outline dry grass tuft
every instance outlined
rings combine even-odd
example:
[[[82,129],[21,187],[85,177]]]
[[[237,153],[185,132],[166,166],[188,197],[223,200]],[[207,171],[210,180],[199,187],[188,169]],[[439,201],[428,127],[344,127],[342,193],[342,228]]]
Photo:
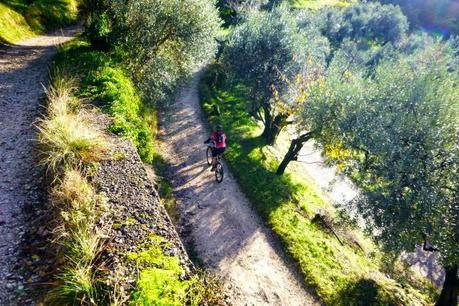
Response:
[[[103,134],[92,122],[91,114],[83,110],[77,111],[76,108],[80,102],[72,96],[74,85],[74,80],[63,77],[57,78],[46,92],[48,101],[47,111],[47,115],[38,121],[37,126],[39,131],[38,136],[38,141],[42,149],[43,158],[41,163],[47,167],[49,171],[56,172],[69,168],[79,167],[84,164],[96,161],[102,159],[107,153],[109,149],[109,145]]]
[[[58,247],[58,256],[62,258],[63,265],[59,270],[54,287],[50,292],[47,298],[47,302],[58,305],[69,304],[92,305],[97,304],[97,269],[97,258],[102,249],[102,229],[97,227],[97,220],[105,205],[105,198],[96,192],[89,182],[78,170],[69,169],[64,172],[62,180],[57,182],[51,193],[51,200],[57,211],[56,226],[53,232],[55,237],[54,242]]]

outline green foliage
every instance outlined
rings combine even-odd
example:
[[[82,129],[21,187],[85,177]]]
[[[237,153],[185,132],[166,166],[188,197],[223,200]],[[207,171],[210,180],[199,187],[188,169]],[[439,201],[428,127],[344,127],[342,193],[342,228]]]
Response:
[[[227,90],[216,88],[210,84],[216,84],[212,69],[204,77],[200,85],[201,100],[203,108],[211,122],[221,122],[232,141],[224,156],[243,190],[257,210],[282,241],[288,251],[297,262],[306,282],[314,288],[321,299],[326,305],[367,305],[374,300],[376,305],[426,305],[431,302],[430,297],[419,287],[413,283],[404,283],[404,289],[392,279],[380,272],[380,267],[384,256],[370,240],[357,231],[347,227],[343,231],[351,233],[358,242],[357,245],[346,239],[344,246],[331,234],[312,222],[313,216],[320,211],[325,211],[336,219],[336,211],[315,185],[300,173],[290,171],[281,178],[274,173],[278,163],[259,137],[260,129],[257,123],[246,111],[248,89],[240,84]],[[216,104],[220,110],[220,115],[212,113]],[[400,274],[409,272],[396,271]]]
[[[257,11],[251,12],[246,21],[234,29],[229,37],[223,55],[222,61],[230,73],[232,78],[241,80],[246,84],[253,102],[249,109],[252,114],[259,117],[263,121],[265,128],[264,134],[269,144],[273,144],[280,127],[286,126],[288,117],[295,111],[297,104],[297,80],[312,78],[325,66],[325,61],[329,51],[328,41],[321,35],[317,28],[300,29],[297,14],[285,6],[280,6],[269,12],[263,12]]]
[[[147,118],[152,118],[148,110],[143,104],[139,95],[131,80],[127,76],[127,74],[115,60],[107,53],[91,50],[86,42],[82,40],[77,40],[68,45],[64,48],[56,59],[56,63],[58,67],[62,66],[81,77],[81,87],[77,94],[81,98],[94,100],[100,103],[103,110],[112,116],[113,121],[109,128],[113,132],[131,139],[143,160],[147,162],[151,162],[153,157],[153,136],[149,127]]]
[[[4,4],[0,3],[0,42],[13,43],[33,36],[34,34],[23,15],[22,15]]]
[[[2,0],[3,6],[8,6],[5,9],[13,10],[25,17],[27,23],[34,32],[40,32],[74,23],[77,21],[78,11],[77,6],[78,2],[75,0],[34,0],[30,1],[24,0]],[[23,39],[25,37],[18,37],[19,39]]]
[[[120,45],[124,58],[128,62],[131,73],[142,92],[151,103],[166,102],[173,92],[177,84],[189,76],[199,67],[205,63],[215,54],[217,47],[216,39],[220,29],[220,21],[214,1],[202,0],[169,1],[159,0],[146,0],[125,2],[120,0],[111,2],[109,9],[110,16],[114,16],[112,21],[115,41]]]
[[[381,63],[376,70],[374,78],[365,82],[365,88],[349,94],[346,110],[339,133],[343,135],[344,146],[360,154],[352,154],[348,171],[353,172],[357,182],[364,192],[364,197],[358,203],[358,207],[364,218],[374,220],[369,225],[375,230],[375,234],[387,248],[398,251],[411,251],[423,241],[423,234],[427,235],[429,241],[439,248],[444,266],[457,265],[459,261],[457,250],[458,237],[457,226],[457,172],[459,167],[457,138],[459,134],[459,123],[458,102],[459,95],[457,74],[450,71],[451,52],[446,45],[436,44],[409,57],[402,57],[398,62],[389,61]]]

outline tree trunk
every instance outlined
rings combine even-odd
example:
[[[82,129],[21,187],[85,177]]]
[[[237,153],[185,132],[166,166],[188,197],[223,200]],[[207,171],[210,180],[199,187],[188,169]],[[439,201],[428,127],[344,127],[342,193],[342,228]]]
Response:
[[[436,306],[453,306],[457,305],[458,301],[459,289],[458,266],[456,265],[451,267],[446,268],[446,274],[445,279],[441,293],[441,294],[435,305]]]
[[[273,118],[266,109],[264,110],[265,114],[264,115],[265,119],[264,126],[264,130],[262,136],[265,140],[267,145],[274,145],[275,142],[282,129],[287,125],[290,123],[287,120],[287,116],[283,114],[279,114],[277,115]]]
[[[292,140],[288,151],[284,157],[278,168],[276,172],[277,175],[283,175],[287,167],[290,162],[298,159],[298,155],[301,150],[306,142],[313,137],[313,132],[309,132],[305,134],[304,134],[297,138]]]

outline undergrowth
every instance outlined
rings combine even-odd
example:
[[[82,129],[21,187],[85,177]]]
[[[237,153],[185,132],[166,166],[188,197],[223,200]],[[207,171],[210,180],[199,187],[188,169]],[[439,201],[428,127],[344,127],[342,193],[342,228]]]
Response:
[[[340,219],[332,204],[328,202],[319,189],[300,173],[289,171],[283,176],[277,176],[275,172],[278,162],[270,147],[266,146],[260,136],[261,129],[256,121],[248,115],[245,88],[241,85],[226,85],[218,71],[218,65],[207,70],[200,83],[200,92],[202,106],[211,124],[220,122],[232,140],[224,157],[243,190],[261,216],[279,237],[290,254],[296,261],[307,284],[314,288],[321,301],[328,305],[430,305],[434,297],[429,290],[434,287],[415,277],[401,267],[400,263],[394,262],[392,272],[382,268],[388,256],[382,253],[372,241],[357,230]],[[339,240],[328,230],[313,220],[319,213],[327,216],[332,220],[340,236]]]
[[[86,41],[80,39],[67,44],[58,55],[55,60],[55,66],[69,71],[77,77],[78,88],[76,92],[77,97],[84,100],[91,100],[113,119],[109,128],[111,132],[129,138],[135,145],[143,161],[150,163],[153,157],[153,139],[154,135],[150,126],[155,124],[155,113],[142,103],[141,97],[119,61],[109,53],[92,50]]]
[[[36,0],[32,1],[22,0],[0,0],[0,42],[14,43],[32,36],[36,33],[40,33],[47,30],[65,26],[76,22],[78,17],[78,2],[75,0]]]

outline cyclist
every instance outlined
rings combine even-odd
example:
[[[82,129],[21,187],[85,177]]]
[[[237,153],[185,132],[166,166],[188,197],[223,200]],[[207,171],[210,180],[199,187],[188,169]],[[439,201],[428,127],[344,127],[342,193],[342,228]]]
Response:
[[[216,167],[217,156],[223,154],[226,148],[226,142],[227,138],[225,134],[222,129],[222,127],[219,123],[216,127],[216,130],[212,132],[209,138],[203,143],[207,144],[211,142],[215,142],[215,146],[212,149],[212,166],[211,171],[214,171]]]

